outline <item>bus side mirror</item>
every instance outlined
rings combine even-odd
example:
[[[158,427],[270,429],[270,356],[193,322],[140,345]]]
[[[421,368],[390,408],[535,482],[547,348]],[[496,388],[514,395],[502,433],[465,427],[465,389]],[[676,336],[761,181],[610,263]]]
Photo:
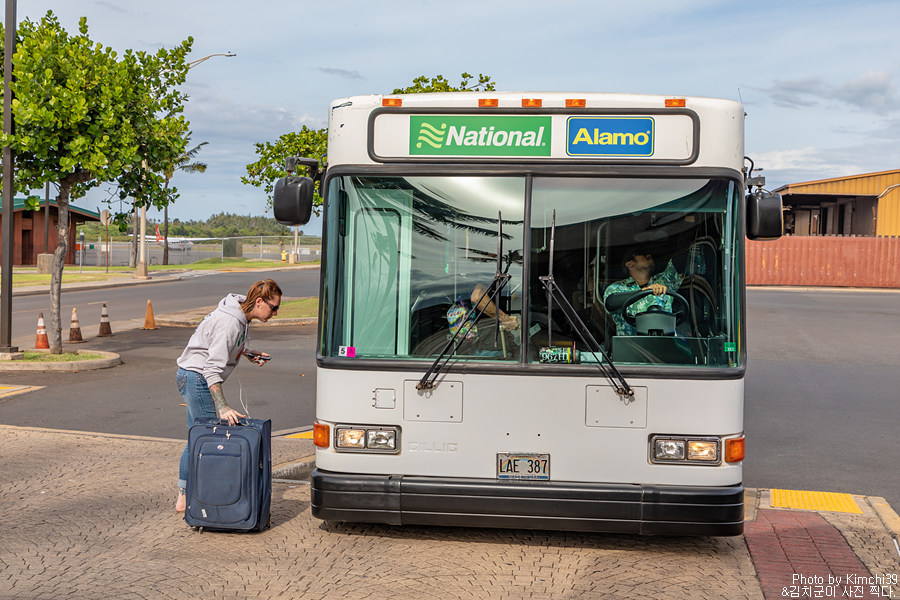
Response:
[[[768,192],[760,190],[749,194],[746,198],[746,208],[747,238],[753,240],[773,240],[781,237],[783,233],[783,211],[782,198],[780,194]]]
[[[314,189],[315,185],[313,179],[306,177],[289,176],[279,179],[274,186],[273,209],[275,219],[281,224],[290,226],[307,224],[310,219],[313,202]]]

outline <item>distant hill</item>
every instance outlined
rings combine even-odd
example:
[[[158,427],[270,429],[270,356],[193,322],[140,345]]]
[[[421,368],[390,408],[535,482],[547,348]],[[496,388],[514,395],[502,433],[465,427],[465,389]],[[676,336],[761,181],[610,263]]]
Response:
[[[271,217],[231,214],[223,212],[210,217],[204,221],[182,220],[174,219],[169,223],[168,236],[173,237],[211,237],[216,238],[231,237],[282,236],[293,239],[293,229],[280,224]],[[79,231],[83,229],[86,238],[93,239],[106,236],[106,229],[100,223],[94,222],[79,226]],[[110,239],[128,239],[133,231],[133,224],[129,223],[128,229],[124,232],[110,230]],[[301,230],[301,244],[319,243],[322,239],[318,236],[305,236]],[[162,222],[148,219],[147,236],[153,236],[157,224],[163,227]]]

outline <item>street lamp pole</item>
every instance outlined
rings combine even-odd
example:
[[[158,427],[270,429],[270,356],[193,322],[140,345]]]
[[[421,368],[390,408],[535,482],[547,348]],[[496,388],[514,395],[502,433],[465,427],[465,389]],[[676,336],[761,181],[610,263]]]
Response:
[[[146,201],[141,208],[140,243],[140,258],[137,264],[135,278],[142,279],[148,279],[146,259],[147,248],[146,247]],[[235,57],[236,53],[226,52],[224,53],[215,53],[208,55],[187,63],[187,69],[189,70],[205,61],[217,56],[230,57]]]
[[[211,58],[219,56],[230,57],[235,57],[237,54],[230,52],[223,53],[217,53],[211,54],[195,60],[188,63],[188,70],[199,64]]]
[[[4,145],[2,151],[2,229],[0,233],[2,237],[2,257],[0,257],[0,308],[0,354],[12,355],[18,352],[18,348],[11,345],[12,323],[12,285],[14,202],[15,191],[14,176],[14,152],[12,147]],[[12,112],[12,97],[11,86],[13,79],[13,67],[12,58],[15,52],[17,27],[16,14],[16,0],[6,0],[4,53],[3,64],[4,72],[3,133],[9,135],[13,133],[14,122]]]

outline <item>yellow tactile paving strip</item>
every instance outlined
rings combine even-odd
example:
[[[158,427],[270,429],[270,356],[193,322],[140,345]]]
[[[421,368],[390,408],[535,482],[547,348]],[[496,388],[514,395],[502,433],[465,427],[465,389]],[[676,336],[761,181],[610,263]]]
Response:
[[[772,489],[770,496],[770,503],[773,508],[790,508],[808,510],[819,510],[835,512],[862,514],[862,511],[850,494],[829,492],[807,491]]]

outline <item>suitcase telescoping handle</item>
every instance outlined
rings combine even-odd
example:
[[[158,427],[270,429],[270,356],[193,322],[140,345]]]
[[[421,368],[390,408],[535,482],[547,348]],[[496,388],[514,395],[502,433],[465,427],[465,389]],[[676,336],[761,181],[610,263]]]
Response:
[[[235,426],[249,426],[249,420],[247,419],[239,419]],[[219,425],[224,426],[231,426],[227,419],[223,419],[219,418]]]

